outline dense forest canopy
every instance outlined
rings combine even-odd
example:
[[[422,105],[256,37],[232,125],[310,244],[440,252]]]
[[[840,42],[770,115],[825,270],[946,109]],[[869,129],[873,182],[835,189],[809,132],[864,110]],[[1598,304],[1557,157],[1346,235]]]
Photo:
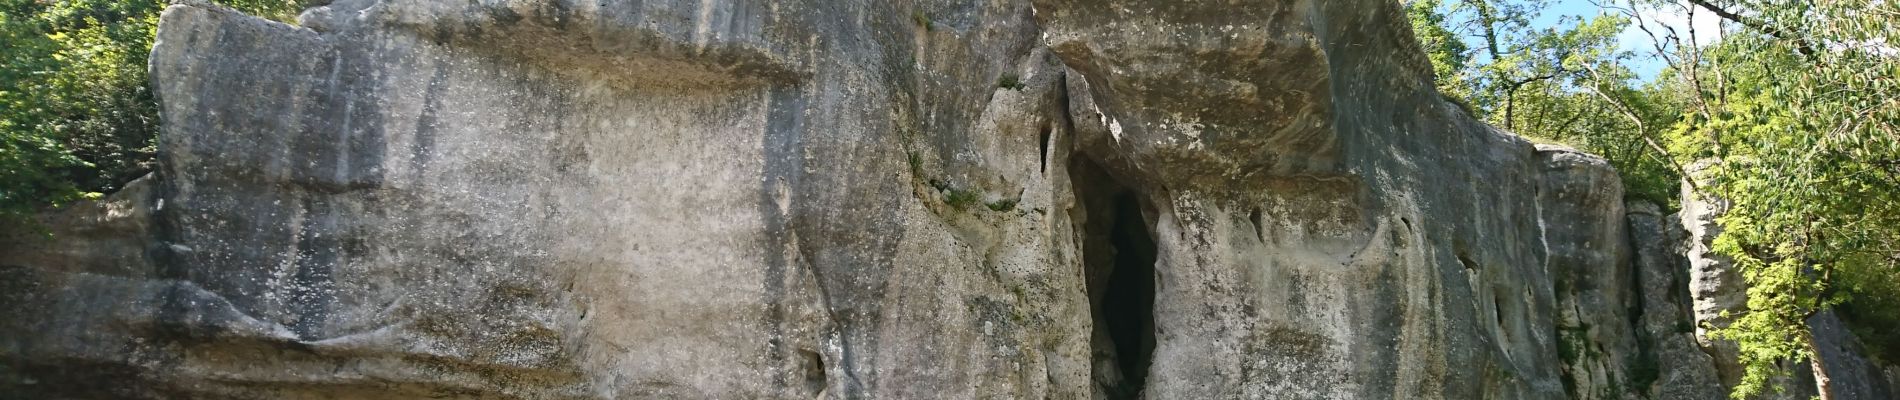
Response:
[[[1748,376],[1735,394],[1742,397],[1773,389],[1770,379],[1810,352],[1804,319],[1823,310],[1838,310],[1856,326],[1858,335],[1889,361],[1900,361],[1900,80],[1900,5],[1891,0],[1800,1],[1796,0],[1410,0],[1409,21],[1430,57],[1444,97],[1492,124],[1536,140],[1566,144],[1606,157],[1622,174],[1630,196],[1673,206],[1684,174],[1695,176],[1692,195],[1730,202],[1718,250],[1735,258],[1750,286],[1747,311],[1716,333],[1741,345]],[[15,223],[37,210],[110,191],[151,170],[159,116],[145,67],[162,0],[0,0],[0,179],[0,223]],[[299,8],[298,0],[230,0],[222,3],[255,14],[287,21]],[[1662,14],[1719,21],[1713,31],[1663,20]]]
[[[1415,0],[1407,4],[1411,23],[1433,62],[1441,92],[1492,124],[1537,140],[1564,143],[1606,157],[1620,171],[1632,197],[1673,204],[1680,176],[1694,175],[1689,195],[1730,202],[1716,250],[1733,258],[1749,286],[1747,308],[1731,325],[1714,330],[1715,336],[1738,342],[1747,376],[1733,394],[1741,398],[1775,389],[1772,378],[1812,352],[1805,319],[1824,310],[1835,309],[1856,326],[1856,333],[1887,361],[1900,361],[1900,175],[1900,30],[1900,6],[1891,0],[1803,1],[1771,0],[1567,0]],[[1575,10],[1580,3],[1590,12],[1556,16],[1559,8]],[[1647,77],[1640,69],[1654,64],[1661,67]],[[1703,19],[1718,24],[1673,23]]]

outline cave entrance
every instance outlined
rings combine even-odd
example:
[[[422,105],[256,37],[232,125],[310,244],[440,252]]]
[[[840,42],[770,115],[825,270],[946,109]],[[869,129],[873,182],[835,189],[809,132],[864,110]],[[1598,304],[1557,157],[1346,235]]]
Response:
[[[1076,186],[1075,194],[1082,204],[1079,228],[1094,329],[1091,335],[1093,374],[1097,398],[1116,399],[1141,399],[1155,344],[1154,304],[1156,284],[1156,247],[1138,194],[1116,181],[1090,160],[1078,158],[1070,164],[1071,178]]]

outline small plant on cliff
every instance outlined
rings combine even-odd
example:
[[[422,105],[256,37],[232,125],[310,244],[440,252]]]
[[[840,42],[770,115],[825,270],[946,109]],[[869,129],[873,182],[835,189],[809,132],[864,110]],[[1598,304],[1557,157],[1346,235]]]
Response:
[[[911,16],[913,22],[927,31],[933,30],[933,21],[920,10],[918,11],[914,11]]]
[[[985,204],[990,210],[1000,212],[1014,210],[1019,202],[1019,199],[1004,199],[996,201],[990,202]]]
[[[976,191],[964,189],[949,189],[945,194],[944,199],[945,203],[960,210],[965,209],[972,205],[977,204],[980,200],[980,194]]]
[[[1005,73],[999,76],[997,83],[998,88],[1014,90],[1021,90],[1026,87],[1018,75],[1012,72],[1013,73]]]
[[[912,151],[913,152],[907,152],[907,163],[913,176],[922,176],[923,172],[922,161],[920,156],[916,152]]]

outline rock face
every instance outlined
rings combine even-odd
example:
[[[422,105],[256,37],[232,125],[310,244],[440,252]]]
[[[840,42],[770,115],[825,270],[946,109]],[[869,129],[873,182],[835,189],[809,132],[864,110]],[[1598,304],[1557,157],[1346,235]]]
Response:
[[[1614,170],[1605,160],[1564,148],[1539,144],[1538,154],[1543,166],[1543,178],[1537,190],[1540,227],[1547,251],[1545,268],[1549,271],[1556,298],[1554,313],[1557,347],[1564,366],[1570,397],[1580,399],[1614,399],[1630,397],[1633,357],[1637,355],[1637,331],[1631,325],[1637,286],[1633,284],[1631,253],[1621,185]]]
[[[153,179],[149,177],[135,180],[109,197],[97,200],[77,202],[75,206],[43,214],[33,222],[35,226],[0,230],[0,254],[0,266],[32,266],[65,273],[88,273],[135,278],[150,278],[156,269],[147,254],[157,245],[153,224],[153,210],[157,199]]]
[[[1722,381],[1731,387],[1741,381],[1742,367],[1735,361],[1739,350],[1732,343],[1711,338],[1708,332],[1712,329],[1726,327],[1730,318],[1722,316],[1724,312],[1740,312],[1745,310],[1746,283],[1734,268],[1732,260],[1714,250],[1714,241],[1722,229],[1716,220],[1728,207],[1726,200],[1702,196],[1694,190],[1695,186],[1686,181],[1682,184],[1680,222],[1687,230],[1686,256],[1689,261],[1690,291],[1693,298],[1693,310],[1697,340],[1703,347],[1712,350]],[[1689,166],[1691,174],[1704,170],[1707,166],[1705,162]]]
[[[1900,394],[1890,383],[1891,368],[1864,356],[1865,352],[1837,315],[1831,310],[1818,313],[1807,320],[1812,337],[1812,344],[1815,351],[1814,359],[1811,363],[1819,392],[1831,399],[1891,399]]]
[[[1655,206],[1625,206],[1615,172],[1600,157],[1538,145],[1483,125],[1441,99],[1396,3],[1375,0],[1198,2],[1147,0],[922,1],[340,0],[304,12],[298,28],[195,3],[166,10],[151,61],[165,120],[158,176],[100,205],[49,218],[60,243],[5,242],[0,273],[0,391],[32,397],[229,398],[1524,398],[1719,398],[1717,368],[1689,333],[1689,275]]]
[[[1630,242],[1634,244],[1636,275],[1640,309],[1637,334],[1644,349],[1636,355],[1651,358],[1635,360],[1633,371],[1637,381],[1652,380],[1648,388],[1635,387],[1654,399],[1720,399],[1726,397],[1728,390],[1721,380],[1713,356],[1699,344],[1690,307],[1688,263],[1681,248],[1689,234],[1678,222],[1677,215],[1662,216],[1660,207],[1652,203],[1637,201],[1630,204],[1628,210]]]

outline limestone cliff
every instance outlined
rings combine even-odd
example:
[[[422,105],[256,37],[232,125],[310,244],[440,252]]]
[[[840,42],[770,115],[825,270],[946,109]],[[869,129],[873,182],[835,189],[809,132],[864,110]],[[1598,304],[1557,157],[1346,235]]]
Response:
[[[1705,307],[1691,300],[1684,235],[1652,205],[1626,205],[1614,171],[1598,157],[1532,143],[1484,125],[1441,99],[1398,5],[1388,0],[1311,1],[1039,0],[955,1],[803,0],[339,0],[307,10],[293,27],[194,2],[167,9],[150,63],[164,118],[158,174],[104,202],[47,216],[56,239],[21,233],[0,242],[0,391],[28,398],[1121,398],[1510,399],[1717,398],[1726,393],[1710,342],[1692,332]]]

